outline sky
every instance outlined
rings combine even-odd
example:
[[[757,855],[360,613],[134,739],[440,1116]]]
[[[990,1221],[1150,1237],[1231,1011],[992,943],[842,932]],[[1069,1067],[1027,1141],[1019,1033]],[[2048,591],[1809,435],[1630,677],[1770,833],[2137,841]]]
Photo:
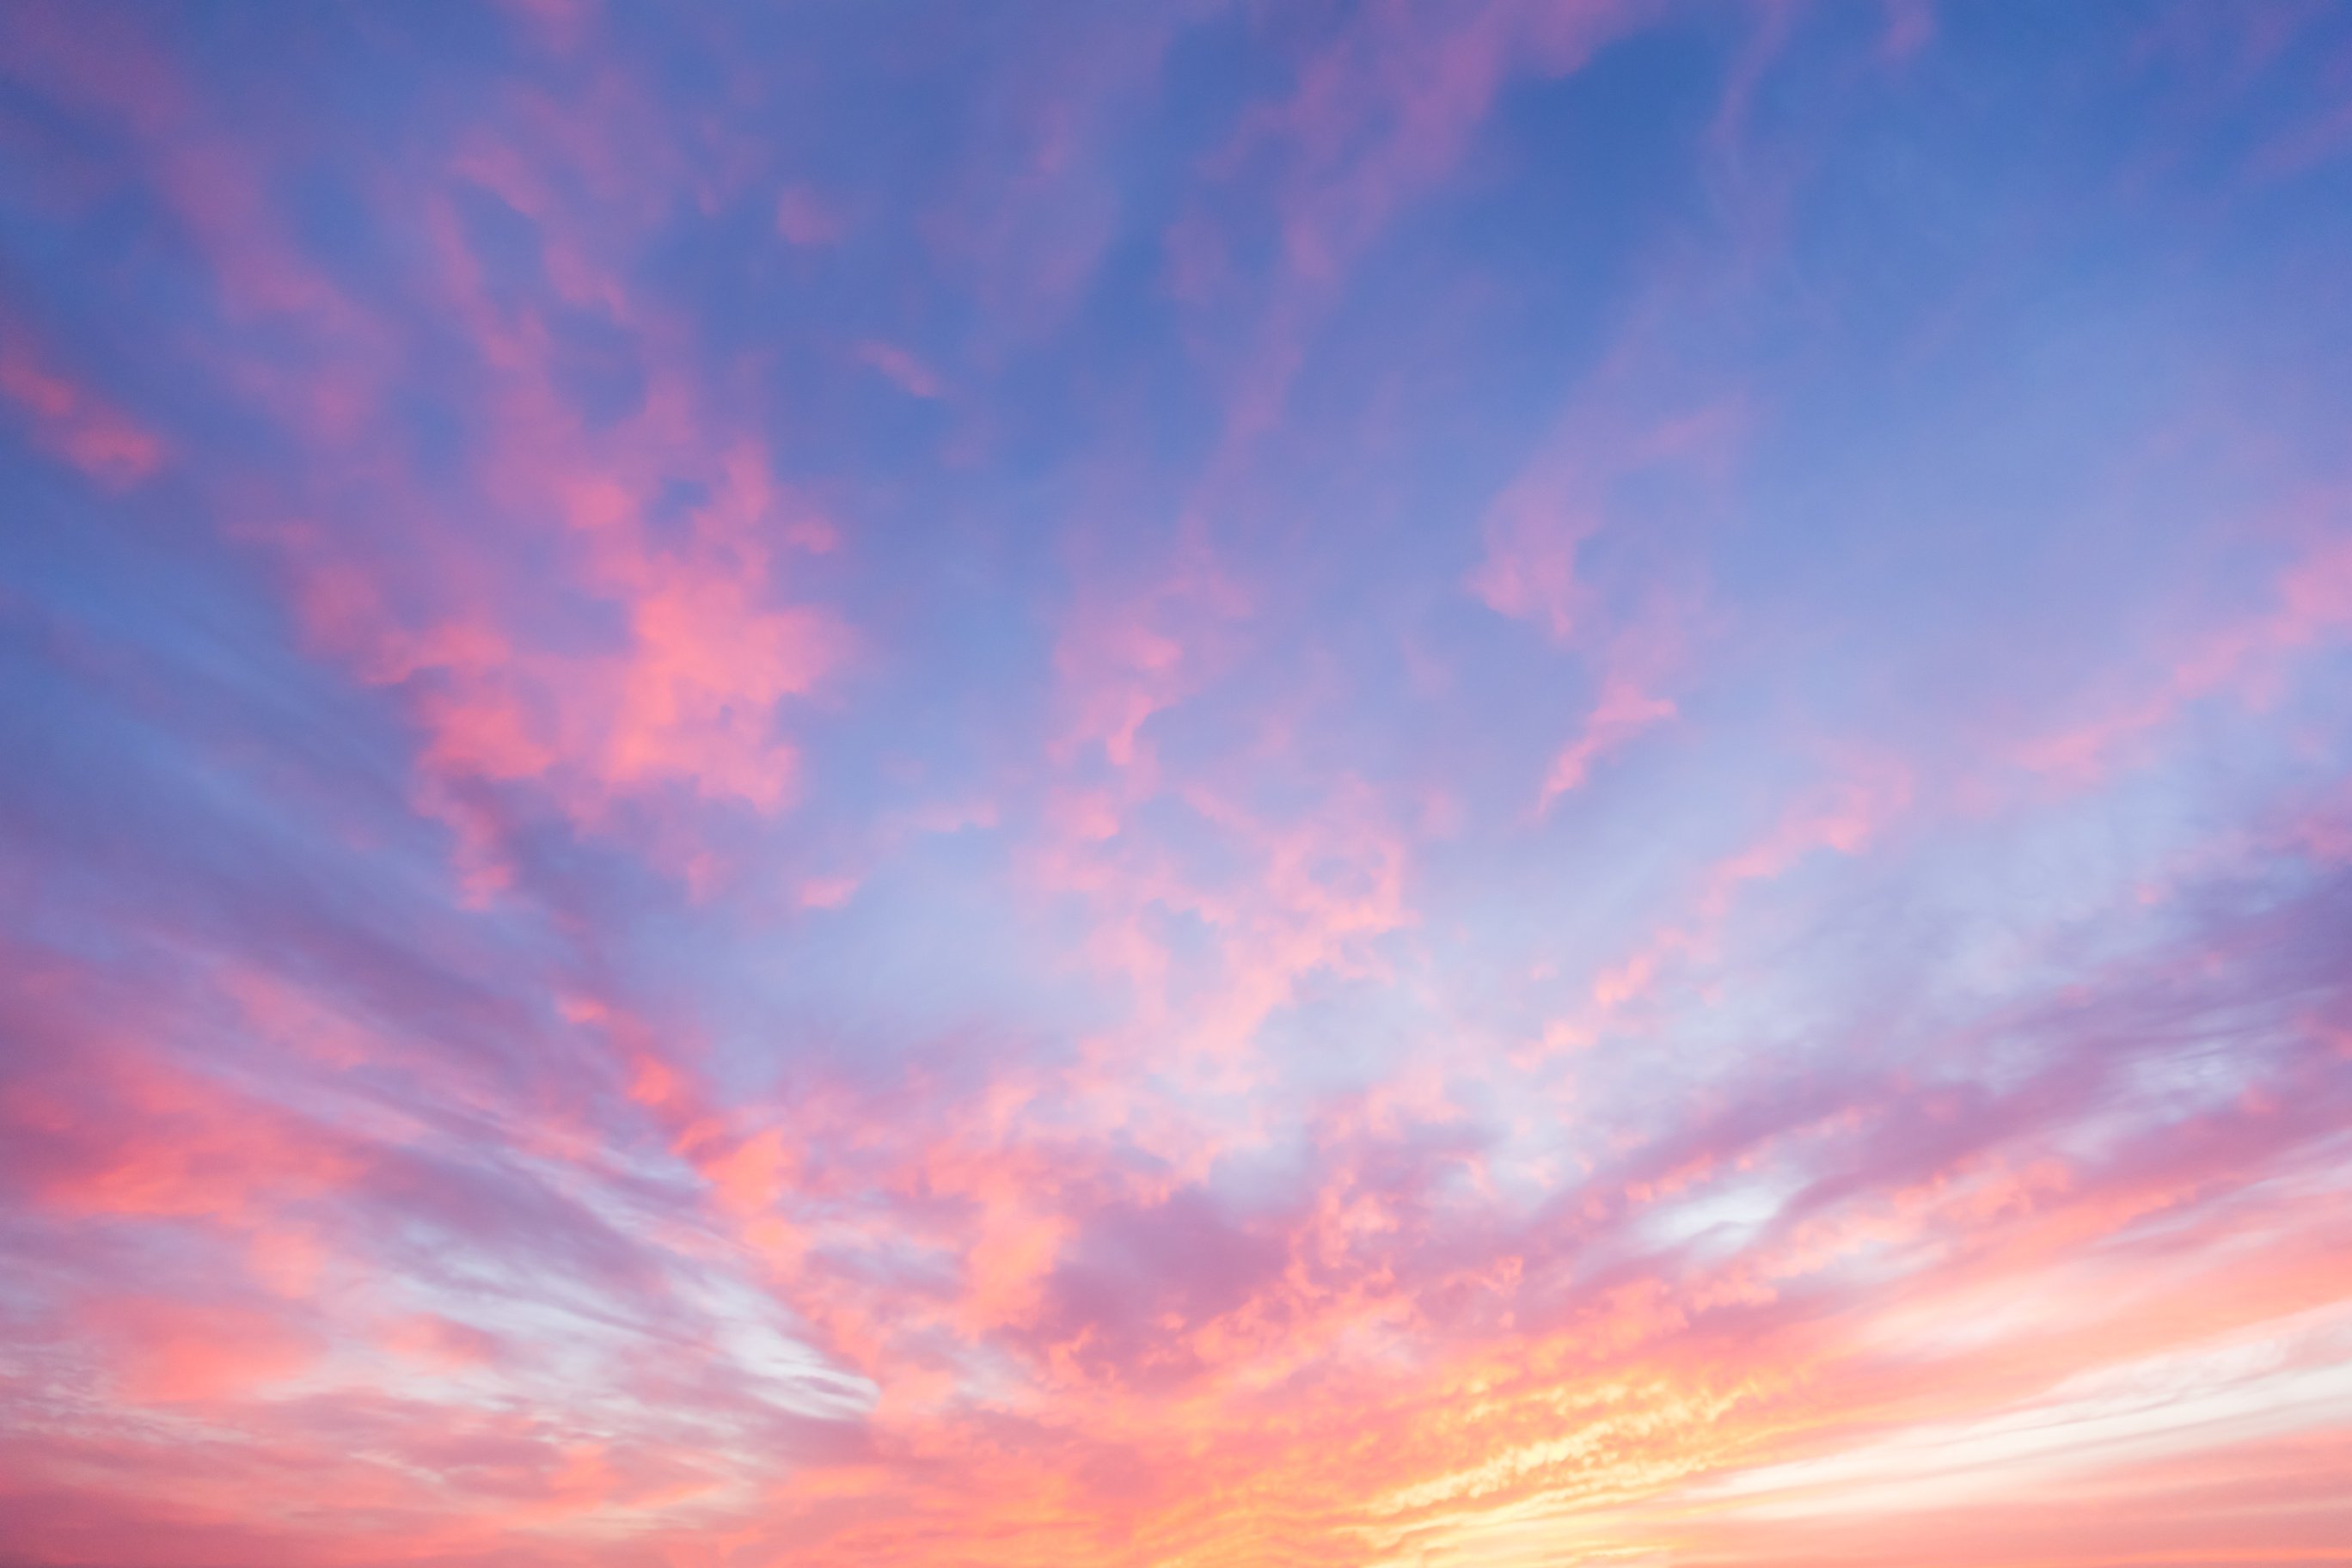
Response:
[[[2323,0],[1267,0],[14,4],[0,8],[0,1563],[10,1568],[2035,1568],[2352,1563],[2352,5]]]

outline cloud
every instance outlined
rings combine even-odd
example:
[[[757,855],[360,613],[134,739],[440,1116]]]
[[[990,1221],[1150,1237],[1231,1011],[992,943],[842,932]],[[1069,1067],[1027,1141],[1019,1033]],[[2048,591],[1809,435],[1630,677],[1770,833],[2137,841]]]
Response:
[[[1476,4],[1316,12],[1183,3],[1069,15],[683,8],[659,33],[593,6],[257,17],[30,5],[0,16],[7,305],[0,356],[0,1532],[28,1563],[447,1564],[1309,1564],[1878,1562],[1933,1539],[1970,1566],[2323,1555],[2342,1533],[2352,895],[2343,362],[2336,23],[2103,17],[2006,31],[1940,9]]]
[[[68,380],[43,363],[22,331],[0,321],[0,396],[8,400],[32,428],[37,440],[108,489],[121,489],[150,479],[163,460],[164,449],[160,437],[138,425],[94,392]]]

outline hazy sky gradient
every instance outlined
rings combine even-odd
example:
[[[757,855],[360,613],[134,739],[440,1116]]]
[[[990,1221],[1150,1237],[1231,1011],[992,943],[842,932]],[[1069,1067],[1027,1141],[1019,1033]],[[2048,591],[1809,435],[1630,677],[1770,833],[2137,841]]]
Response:
[[[2352,1563],[2352,5],[2290,0],[1400,0],[1396,3],[64,5],[0,5],[0,1563],[110,1568],[1699,1568]]]

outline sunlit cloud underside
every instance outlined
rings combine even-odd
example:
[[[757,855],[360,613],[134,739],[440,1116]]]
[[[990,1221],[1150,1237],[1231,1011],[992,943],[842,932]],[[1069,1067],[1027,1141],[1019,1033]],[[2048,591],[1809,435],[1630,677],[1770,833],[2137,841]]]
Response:
[[[1862,1568],[2352,1564],[2352,4],[2207,0],[1367,0],[1361,4],[19,4],[0,7],[0,1563],[10,1568]]]

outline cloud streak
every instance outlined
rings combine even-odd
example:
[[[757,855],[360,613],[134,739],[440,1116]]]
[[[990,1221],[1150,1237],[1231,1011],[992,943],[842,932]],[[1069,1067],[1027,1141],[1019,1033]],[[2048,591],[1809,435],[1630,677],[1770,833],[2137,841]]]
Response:
[[[2056,26],[2018,6],[1396,5],[1318,15],[1186,2],[1064,16],[527,7],[310,16],[26,5],[0,22],[0,1555],[28,1564],[672,1568],[1838,1563],[1937,1552],[1954,1566],[2337,1561],[2352,1381],[2351,510],[2344,387],[2344,27],[2324,6],[2256,25],[2090,4]]]

